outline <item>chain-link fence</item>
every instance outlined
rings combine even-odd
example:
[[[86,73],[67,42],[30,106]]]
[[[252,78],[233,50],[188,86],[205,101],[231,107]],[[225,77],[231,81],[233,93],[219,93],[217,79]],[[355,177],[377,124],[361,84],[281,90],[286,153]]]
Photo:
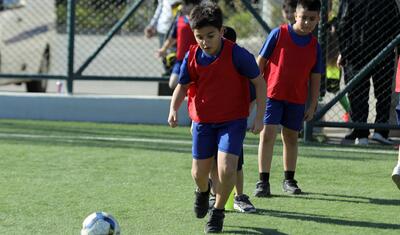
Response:
[[[374,0],[368,1],[343,0],[339,1],[327,1],[328,19],[326,30],[327,34],[326,60],[327,78],[327,92],[321,103],[326,103],[330,101],[364,69],[371,70],[364,74],[346,94],[324,116],[325,121],[344,123],[350,122],[349,127],[359,127],[349,135],[347,139],[362,138],[368,138],[369,130],[357,124],[364,123],[380,123],[374,127],[376,132],[387,138],[389,129],[381,125],[396,124],[394,109],[397,99],[394,93],[395,62],[397,51],[393,48],[379,60],[367,65],[395,39],[400,32],[400,19],[398,3],[394,0]]]
[[[157,11],[157,5],[161,3],[167,4],[172,1],[158,0],[0,0],[0,38],[0,83],[27,81],[31,78],[40,78],[39,73],[49,75],[44,77],[50,79],[69,79],[69,85],[74,79],[87,80],[117,80],[166,81],[167,77],[161,77],[165,72],[161,59],[156,57],[156,52],[160,46],[159,37],[145,38],[144,33]],[[327,93],[321,99],[321,105],[328,103],[345,88],[360,71],[399,34],[400,28],[397,0],[321,0],[327,11],[328,18],[322,18],[322,36],[320,43],[326,53],[327,77]],[[381,60],[371,65],[371,69],[358,84],[325,114],[323,120],[327,122],[344,123],[376,123],[395,124],[394,118],[389,115],[395,101],[393,90],[395,50],[393,50]],[[236,30],[239,44],[257,55],[270,30],[285,22],[282,13],[282,0],[218,0],[225,16],[224,24],[232,27]],[[34,80],[28,82],[28,91],[45,91],[46,80]],[[340,54],[342,70],[336,67],[336,60]],[[160,29],[159,35],[167,33]],[[74,30],[75,34],[69,34],[69,30]],[[172,14],[168,21],[172,22]],[[11,77],[15,80],[4,79]]]

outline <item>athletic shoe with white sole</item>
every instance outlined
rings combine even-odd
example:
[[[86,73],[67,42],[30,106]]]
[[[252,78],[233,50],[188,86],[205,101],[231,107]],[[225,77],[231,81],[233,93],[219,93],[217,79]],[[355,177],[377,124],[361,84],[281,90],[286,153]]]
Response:
[[[399,189],[400,189],[400,163],[393,169],[392,178],[393,182],[396,184]]]
[[[394,143],[391,139],[383,137],[380,133],[375,132],[372,136],[371,139],[385,145],[393,145]]]
[[[246,213],[252,213],[256,212],[256,208],[254,206],[250,201],[248,196],[246,194],[242,194],[234,197],[234,209],[239,212]]]

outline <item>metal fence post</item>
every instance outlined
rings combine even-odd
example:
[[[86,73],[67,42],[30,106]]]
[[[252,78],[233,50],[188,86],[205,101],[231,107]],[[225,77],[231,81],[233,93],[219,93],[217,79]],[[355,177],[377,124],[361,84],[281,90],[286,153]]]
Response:
[[[67,11],[67,27],[68,43],[67,74],[67,90],[68,94],[72,94],[73,92],[73,83],[75,75],[74,72],[74,55],[75,33],[75,7],[76,1],[74,0],[68,0]]]

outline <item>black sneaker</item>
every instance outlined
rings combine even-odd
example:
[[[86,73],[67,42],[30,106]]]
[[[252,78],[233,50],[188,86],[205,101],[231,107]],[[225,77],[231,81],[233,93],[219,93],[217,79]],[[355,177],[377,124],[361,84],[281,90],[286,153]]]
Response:
[[[297,182],[297,181],[293,179],[294,180],[284,180],[283,183],[282,188],[283,186],[283,191],[286,192],[293,194],[301,194],[301,189],[298,187]]]
[[[256,184],[256,188],[254,194],[254,196],[259,197],[267,197],[271,195],[270,189],[270,185],[269,182],[258,181]]]
[[[225,209],[217,209],[213,207],[210,211],[209,215],[210,215],[209,221],[206,224],[204,230],[205,233],[221,233],[223,228],[223,223],[225,215],[224,214]]]
[[[234,199],[234,209],[240,212],[245,213],[252,213],[256,212],[256,208],[254,206],[250,201],[248,196],[244,194],[233,197],[235,198]]]
[[[210,193],[209,200],[209,210],[211,210],[213,208],[216,201],[216,195],[211,193]]]
[[[356,132],[357,131],[352,130],[351,132],[345,135],[344,139],[347,140],[356,140],[354,139],[358,138],[358,136]]]
[[[210,187],[210,183],[209,186],[208,191],[204,192],[200,192],[198,188],[195,190],[195,194],[194,211],[197,218],[204,218],[206,215],[208,211],[209,201]]]

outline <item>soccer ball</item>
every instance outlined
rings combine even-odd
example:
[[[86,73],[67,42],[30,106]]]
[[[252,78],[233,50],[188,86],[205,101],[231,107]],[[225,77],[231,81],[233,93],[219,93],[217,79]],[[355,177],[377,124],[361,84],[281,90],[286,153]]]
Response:
[[[111,215],[105,212],[96,212],[91,214],[87,217],[85,219],[82,226],[81,235],[120,235],[120,228],[118,223],[116,219]]]

